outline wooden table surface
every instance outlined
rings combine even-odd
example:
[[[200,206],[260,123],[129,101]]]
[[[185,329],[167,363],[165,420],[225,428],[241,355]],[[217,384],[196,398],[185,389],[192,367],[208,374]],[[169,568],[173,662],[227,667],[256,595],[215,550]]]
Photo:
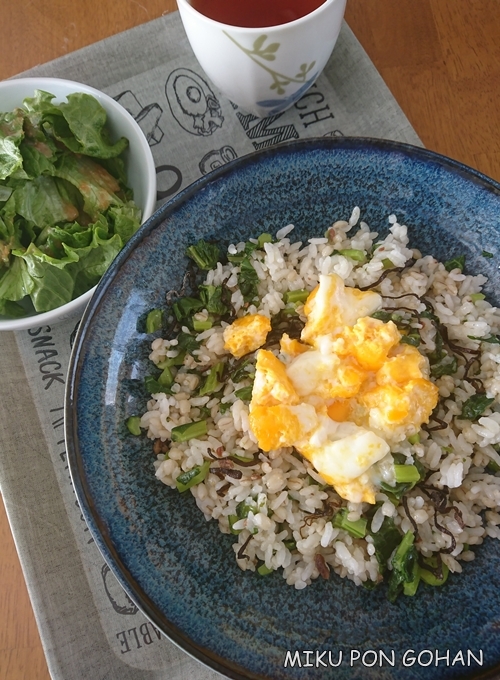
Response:
[[[346,19],[412,124],[425,146],[462,162],[500,181],[500,0],[347,0]],[[38,0],[30,3],[2,0],[3,29],[0,50],[0,79],[4,79],[121,31],[154,19],[175,9],[175,0],[89,0],[83,3],[66,0]],[[49,680],[49,675],[23,577],[1,499],[0,500],[0,680]]]

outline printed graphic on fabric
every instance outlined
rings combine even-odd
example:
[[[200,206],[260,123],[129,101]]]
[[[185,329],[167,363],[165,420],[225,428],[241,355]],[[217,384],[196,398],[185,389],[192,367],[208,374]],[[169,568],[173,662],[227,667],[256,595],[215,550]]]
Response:
[[[173,116],[182,128],[191,134],[199,136],[209,136],[221,128],[224,121],[220,104],[217,98],[208,83],[191,69],[179,68],[172,71],[166,82],[165,89],[167,100]]]
[[[200,171],[204,175],[216,169],[237,158],[238,156],[235,150],[232,146],[226,145],[219,149],[215,149],[204,155],[199,164]]]
[[[121,104],[134,118],[140,126],[145,135],[150,147],[160,143],[164,135],[163,131],[158,124],[164,111],[158,103],[153,103],[143,106],[131,90],[127,90],[115,97],[115,100]]]
[[[108,565],[104,563],[101,570],[101,574],[106,594],[114,610],[118,613],[124,615],[133,615],[137,613],[138,609],[125,592],[120,585],[111,571]]]

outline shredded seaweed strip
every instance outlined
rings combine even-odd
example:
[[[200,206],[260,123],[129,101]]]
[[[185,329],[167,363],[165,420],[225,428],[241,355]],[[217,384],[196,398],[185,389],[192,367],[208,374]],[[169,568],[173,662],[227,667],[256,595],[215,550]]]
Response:
[[[245,554],[245,551],[249,543],[252,538],[252,534],[251,533],[244,543],[240,548],[237,554],[237,558],[239,559],[243,559],[245,558],[250,559],[248,555]]]
[[[430,485],[422,483],[418,485],[418,489],[419,489],[425,492],[434,507],[442,513],[446,511],[448,500],[449,491],[448,487],[444,487],[443,489],[439,489]]]
[[[302,534],[302,529],[310,525],[317,519],[325,517],[330,521],[334,517],[335,509],[341,505],[340,503],[335,503],[335,501],[329,500],[324,502],[323,509],[315,513],[308,513],[303,522],[299,530],[302,538],[304,538]]]
[[[230,488],[231,486],[231,484],[229,482],[217,490],[217,492],[216,492],[219,497],[223,497]]]
[[[232,455],[228,456],[228,459],[233,462],[237,465],[243,467],[251,467],[261,462],[259,458],[261,451],[259,450],[253,454],[253,457],[247,461],[243,461],[241,457],[237,457]]]
[[[434,415],[431,415],[430,421],[431,420],[439,424],[433,427],[429,427],[429,425],[424,424],[422,425],[422,429],[427,430],[425,431],[430,432],[437,431],[447,429],[449,425],[446,422]]]
[[[403,267],[396,267],[384,270],[382,274],[374,283],[358,288],[359,290],[364,291],[370,290],[376,288],[389,274],[398,272],[402,272],[406,269],[410,268],[416,262],[412,257]]]
[[[434,508],[434,522],[437,529],[443,533],[449,536],[451,540],[451,545],[447,548],[439,551],[444,554],[448,554],[454,551],[456,547],[456,540],[453,534],[445,527],[441,525],[438,521],[437,516],[437,512],[438,514],[437,508]]]

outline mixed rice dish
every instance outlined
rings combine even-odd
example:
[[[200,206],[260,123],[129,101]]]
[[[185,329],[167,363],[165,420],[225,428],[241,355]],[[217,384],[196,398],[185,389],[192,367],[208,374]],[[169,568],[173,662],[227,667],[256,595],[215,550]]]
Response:
[[[318,577],[328,579],[333,573],[371,589],[386,581],[391,602],[401,594],[413,596],[421,585],[443,586],[450,572],[459,572],[486,536],[500,538],[500,367],[500,313],[481,293],[486,277],[468,273],[463,256],[443,263],[410,247],[407,227],[390,215],[388,236],[382,240],[361,219],[356,207],[348,221],[337,221],[324,235],[304,243],[292,241],[293,225],[231,246],[223,254],[216,245],[201,241],[186,250],[191,262],[181,290],[168,292],[166,310],[151,310],[146,329],[156,335],[151,347],[152,374],[145,379],[150,398],[144,415],[128,419],[129,430],[153,439],[156,479],[180,493],[190,492],[207,520],[216,520],[222,533],[233,535],[236,565],[264,576],[278,570],[290,585],[302,590]]]

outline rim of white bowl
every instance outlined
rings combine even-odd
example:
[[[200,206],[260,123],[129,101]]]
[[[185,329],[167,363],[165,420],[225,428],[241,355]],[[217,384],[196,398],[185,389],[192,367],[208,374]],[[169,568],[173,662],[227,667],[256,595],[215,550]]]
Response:
[[[68,88],[67,94],[74,92],[84,92],[95,96],[99,101],[120,107],[120,111],[137,132],[141,149],[144,153],[147,165],[148,187],[144,208],[142,214],[141,225],[145,223],[155,211],[157,187],[156,180],[156,170],[152,153],[148,142],[138,123],[128,111],[109,95],[91,86],[75,81],[52,77],[38,77],[13,78],[0,82],[0,98],[3,89],[11,89],[14,84],[19,83],[19,90],[28,87],[35,89],[48,89],[55,83]],[[48,324],[59,323],[75,315],[79,309],[83,312],[98,286],[95,286],[75,299],[63,305],[52,310],[17,319],[0,319],[0,331],[10,331],[25,330]],[[56,95],[56,99],[64,98]]]

